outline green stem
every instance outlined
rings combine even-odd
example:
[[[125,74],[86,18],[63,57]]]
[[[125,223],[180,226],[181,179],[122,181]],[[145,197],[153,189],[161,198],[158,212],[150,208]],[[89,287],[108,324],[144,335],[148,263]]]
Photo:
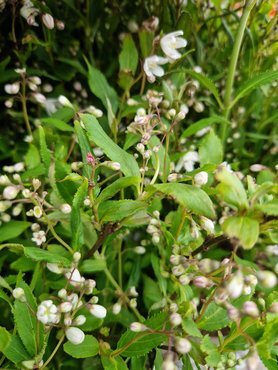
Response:
[[[167,131],[165,143],[164,162],[163,169],[163,182],[166,182],[167,180],[167,154],[168,154],[170,138],[170,134],[171,130],[170,129],[168,133]]]
[[[256,0],[251,0],[246,6],[240,21],[239,28],[236,37],[234,45],[229,66],[225,92],[224,99],[224,106],[223,115],[228,121],[230,114],[231,109],[230,106],[231,100],[234,81],[235,73],[237,65],[239,54],[248,20],[250,13],[256,2]],[[221,126],[221,137],[224,146],[226,138],[228,127],[228,123],[223,123]]]
[[[53,351],[47,360],[43,365],[41,368],[41,370],[45,368],[51,361],[55,355],[65,338],[65,335],[63,335],[60,339]]]
[[[50,230],[52,234],[55,238],[57,240],[71,253],[73,253],[73,251],[71,247],[61,238],[59,236],[56,232],[53,226],[49,223],[48,224],[49,230]]]
[[[22,93],[21,98],[23,114],[24,119],[28,133],[28,134],[32,136],[32,132],[30,123],[27,110],[26,92],[26,82],[25,77],[23,77],[22,84]]]

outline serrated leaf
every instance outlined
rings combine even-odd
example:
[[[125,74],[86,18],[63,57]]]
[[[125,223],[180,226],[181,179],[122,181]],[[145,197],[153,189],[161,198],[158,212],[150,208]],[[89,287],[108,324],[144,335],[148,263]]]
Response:
[[[163,334],[154,334],[146,332],[139,333],[135,333],[128,329],[121,337],[117,345],[117,353],[120,352],[121,356],[126,357],[141,356],[146,354],[159,345],[163,342],[167,340],[167,336]],[[167,314],[163,312],[152,317],[144,322],[145,325],[153,329],[157,330],[162,329],[166,322]]]
[[[101,356],[101,360],[103,367],[104,370],[128,370],[128,368],[125,362],[120,356],[114,357],[105,356]]]
[[[85,358],[92,357],[97,355],[99,351],[99,344],[96,338],[91,335],[85,335],[85,339],[84,340],[81,344],[75,345],[68,341],[63,345],[63,348],[66,353],[75,358]]]
[[[83,273],[90,273],[94,272],[103,271],[106,267],[106,261],[103,259],[99,259],[95,260],[87,260],[83,261],[80,267],[80,271]]]
[[[255,244],[258,238],[259,234],[259,222],[256,220],[246,216],[234,216],[226,219],[222,225],[222,228],[225,234],[226,234],[231,238],[237,238],[244,249],[248,249],[252,248]]]
[[[201,319],[198,323],[199,330],[200,329],[201,329],[209,331],[213,331],[221,329],[229,324],[230,320],[225,309],[217,305],[217,304],[213,302],[208,305],[208,306],[205,312],[205,313]]]
[[[267,215],[274,216],[278,216],[278,200],[276,199],[275,199],[271,201],[270,202],[258,205],[256,205],[256,208],[260,210]]]
[[[0,327],[0,352],[4,352],[4,351],[9,345],[11,341],[11,337],[10,333],[5,329],[6,328]]]
[[[78,250],[81,246],[83,242],[83,228],[81,216],[81,208],[86,197],[88,192],[88,180],[86,179],[85,178],[82,184],[79,188],[74,196],[72,206],[71,218],[72,238],[72,246],[74,250]]]
[[[105,132],[102,128],[97,120],[94,116],[87,114],[82,114],[81,118],[85,126],[88,136],[90,142],[93,142],[103,150],[108,157],[112,160],[121,163],[121,171],[127,176],[140,176],[139,167],[134,157],[130,154],[126,152],[115,143]]]
[[[28,169],[32,169],[37,167],[40,163],[40,155],[38,150],[36,146],[32,144],[30,144],[27,152],[25,158],[25,162]]]
[[[230,106],[230,108],[240,99],[245,96],[251,92],[255,89],[261,86],[272,82],[278,79],[278,71],[266,71],[253,77],[242,84],[240,88],[236,91],[234,100],[233,101]]]
[[[222,124],[226,124],[230,122],[226,120],[226,119],[220,116],[214,115],[213,116],[206,118],[204,118],[196,122],[191,124],[188,128],[184,130],[181,136],[182,138],[186,138],[195,134],[199,131],[209,126],[217,123]]]
[[[165,194],[172,196],[175,200],[189,211],[198,215],[203,215],[209,218],[214,218],[215,214],[212,202],[208,195],[201,189],[190,185],[178,183],[168,183],[166,184],[159,184],[150,186],[149,189],[154,189]]]
[[[258,341],[256,346],[259,354],[262,360],[271,360],[272,358],[271,352],[277,341],[278,325],[278,316],[273,319],[268,321],[264,328],[264,333],[262,337]]]
[[[186,69],[185,68],[185,72],[199,82],[200,82],[200,84],[210,91],[214,96],[220,107],[223,108],[223,104],[222,104],[219,92],[217,88],[213,82],[205,75],[201,73],[198,73],[192,70]]]
[[[133,185],[136,186],[140,183],[140,177],[134,176],[130,176],[128,177],[123,177],[118,179],[111,184],[105,187],[99,195],[96,200],[97,203],[101,203],[103,201],[113,197],[114,195],[120,191],[120,190]]]
[[[51,263],[56,263],[61,265],[65,267],[69,267],[71,265],[71,261],[64,257],[57,254],[52,253],[46,250],[41,249],[34,247],[24,247],[24,252],[25,256],[32,259],[32,260],[39,261],[45,261]]]
[[[55,128],[63,132],[72,132],[75,130],[70,125],[59,119],[51,117],[47,117],[49,118],[41,118],[42,123],[43,123],[47,126],[49,126],[53,128]]]
[[[121,52],[120,53],[119,58],[120,70],[123,71],[131,71],[134,76],[135,73],[137,68],[138,62],[138,52],[132,37],[130,34],[127,34],[124,39]]]
[[[199,149],[200,165],[202,166],[209,163],[218,165],[219,164],[223,161],[223,149],[221,141],[217,135],[215,134],[213,130],[211,130],[202,140]]]
[[[185,317],[182,322],[183,329],[190,335],[193,336],[197,337],[202,338],[202,335],[199,329],[198,328],[197,324],[195,323],[191,317]]]
[[[9,344],[4,350],[3,352],[6,357],[11,361],[16,364],[26,360],[30,360],[30,355],[27,351],[18,335],[13,335]]]
[[[211,338],[208,336],[210,335],[206,335],[203,339],[201,343],[201,350],[207,354],[206,358],[206,362],[209,366],[214,367],[216,367],[219,363],[221,360],[221,356],[219,352],[218,351],[216,344],[212,342]]]
[[[125,200],[112,201],[114,200],[109,201],[109,200],[101,203],[98,208],[99,212],[100,219],[104,222],[109,222],[107,221],[114,222],[119,221],[127,217],[146,209],[147,205],[144,201],[133,200],[123,199]]]
[[[17,237],[23,233],[31,224],[30,222],[22,221],[9,221],[11,222],[5,224],[0,227],[0,243],[2,243],[4,241],[9,241],[9,240]]]

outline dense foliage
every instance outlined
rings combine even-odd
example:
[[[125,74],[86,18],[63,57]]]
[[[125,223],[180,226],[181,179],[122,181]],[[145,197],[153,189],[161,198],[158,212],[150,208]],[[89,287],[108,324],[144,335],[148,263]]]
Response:
[[[277,290],[278,257],[277,215],[278,211],[275,160],[277,153],[275,122],[277,118],[277,44],[275,40],[277,6],[274,1],[178,0],[45,0],[0,0],[0,51],[1,124],[0,153],[0,369],[103,369],[107,370],[180,369],[257,369],[259,362],[269,370],[277,369],[278,297]]]

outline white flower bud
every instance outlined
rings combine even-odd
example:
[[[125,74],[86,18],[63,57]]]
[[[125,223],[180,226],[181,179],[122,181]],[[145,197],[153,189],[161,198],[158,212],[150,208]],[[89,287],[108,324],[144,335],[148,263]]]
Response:
[[[61,31],[64,30],[65,26],[64,22],[63,22],[60,20],[55,20],[56,25],[57,29]]]
[[[53,273],[57,274],[61,274],[65,271],[64,270],[62,267],[55,263],[47,263],[46,266],[50,272],[51,271]]]
[[[41,218],[42,214],[42,210],[40,206],[35,206],[33,210],[33,214],[36,218],[40,219],[38,218]]]
[[[112,169],[116,171],[120,170],[121,168],[121,166],[119,162],[112,162],[111,166],[111,170]]]
[[[7,175],[1,175],[0,178],[0,185],[5,186],[10,184],[11,183]]]
[[[22,190],[22,193],[23,197],[27,199],[30,198],[31,193],[29,189],[26,189]]]
[[[188,285],[190,281],[190,280],[189,276],[184,274],[185,275],[181,275],[179,278],[179,282],[183,285]]]
[[[93,292],[94,287],[95,289],[96,284],[95,280],[91,279],[87,279],[89,280],[86,280],[85,285],[86,289],[85,290],[85,294],[92,294]]]
[[[66,272],[65,277],[69,280],[70,284],[76,287],[79,287],[83,285],[85,279],[82,277],[81,276],[79,270],[75,268],[72,268],[70,271]]]
[[[40,225],[37,223],[33,223],[31,226],[31,230],[34,232],[36,232],[40,230]]]
[[[267,167],[263,165],[259,164],[254,164],[249,167],[251,171],[255,172],[259,172],[266,169]]]
[[[269,311],[272,313],[278,314],[278,302],[273,302],[269,308]]]
[[[46,27],[46,28],[50,29],[50,30],[54,28],[54,20],[52,16],[50,14],[46,13],[42,15],[42,19],[43,23]]]
[[[196,287],[201,288],[210,288],[213,284],[213,282],[204,276],[198,276],[193,279],[193,283]]]
[[[185,271],[184,267],[180,264],[181,265],[174,266],[172,269],[172,271],[173,275],[178,276],[182,275]]]
[[[154,244],[158,244],[160,241],[160,235],[158,233],[154,233],[152,236],[152,241]]]
[[[244,285],[244,281],[242,273],[239,271],[232,276],[230,278],[227,282],[226,287],[226,291],[230,298],[234,299],[239,297],[242,293]]]
[[[145,254],[146,250],[146,248],[142,246],[136,246],[134,249],[134,251],[135,253],[140,255]]]
[[[4,87],[4,89],[6,93],[11,95],[16,94],[19,92],[20,88],[20,83],[18,82],[11,84],[6,84]]]
[[[67,293],[66,289],[62,288],[64,289],[59,290],[58,293],[58,297],[60,297],[62,299],[66,299],[67,297]]]
[[[128,294],[133,297],[138,297],[138,292],[136,290],[135,286],[133,286],[129,288]]]
[[[137,151],[142,154],[144,153],[145,149],[145,147],[142,143],[138,143],[136,146]]]
[[[130,329],[131,331],[136,332],[142,332],[147,330],[147,327],[141,323],[139,322],[133,322],[132,324],[131,322]]]
[[[14,172],[22,172],[24,169],[24,164],[23,162],[19,162],[15,164],[14,167]]]
[[[16,198],[17,194],[18,194],[20,189],[16,186],[11,185],[6,187],[5,187],[3,191],[3,198],[8,200],[12,200]]]
[[[65,97],[66,96],[60,95],[58,98],[59,103],[63,106],[64,106],[68,107],[73,108],[73,107],[72,103]]]
[[[81,253],[79,252],[75,252],[73,255],[73,260],[76,264],[77,263],[80,261],[81,257]]]
[[[176,312],[174,314],[173,312],[170,316],[170,321],[172,326],[175,327],[181,324],[182,323],[182,319],[181,315]]]
[[[240,313],[238,309],[232,306],[230,307],[229,307],[227,312],[229,317],[232,321],[237,321],[239,319],[240,315]]]
[[[172,108],[172,110],[171,108],[168,112],[169,117],[174,118],[176,115],[176,110]]]
[[[65,330],[66,337],[72,344],[76,345],[80,344],[84,341],[85,337],[85,336],[84,332],[80,329],[76,327],[70,327]]]
[[[191,349],[191,344],[187,339],[183,338],[176,338],[175,341],[175,348],[180,354],[184,354],[188,353]]]
[[[114,304],[112,308],[112,311],[114,315],[118,315],[120,312],[122,308],[122,305],[121,304],[117,302],[117,303]]]
[[[83,315],[79,315],[74,319],[73,324],[77,326],[82,326],[86,321],[86,317]]]
[[[73,308],[71,303],[69,302],[64,302],[60,304],[59,309],[61,312],[66,313],[70,312]]]
[[[104,319],[106,316],[107,312],[106,308],[100,305],[96,304],[95,304],[91,306],[90,310],[89,310],[92,315],[100,319]]]
[[[255,318],[259,316],[260,313],[259,312],[257,305],[252,301],[245,301],[243,305],[243,312],[246,314]]]
[[[26,298],[24,290],[22,288],[18,287],[18,288],[13,289],[12,294],[15,299],[17,299],[22,302],[26,302]]]
[[[179,122],[185,118],[186,114],[186,112],[182,111],[181,111],[177,114],[176,119],[178,122]]]
[[[70,205],[65,203],[66,204],[62,204],[60,208],[60,209],[62,213],[67,214],[71,213],[72,209]]]
[[[274,288],[277,283],[277,278],[275,274],[273,272],[269,271],[261,271],[257,273],[257,276],[259,280],[261,285],[266,288],[269,289]]]
[[[64,318],[64,325],[67,326],[71,326],[72,324],[72,319],[70,315],[66,314]]]
[[[248,295],[251,294],[252,290],[251,286],[244,285],[242,294],[244,295]]]
[[[10,222],[11,218],[11,216],[9,214],[5,213],[3,213],[2,216],[2,221],[6,223],[9,222]]]
[[[258,282],[258,280],[255,275],[251,274],[246,276],[245,276],[244,280],[246,284],[247,284],[253,287],[254,286],[256,286]]]
[[[37,103],[41,104],[45,104],[46,102],[46,98],[43,94],[39,93],[36,93],[32,94],[33,97]]]
[[[0,213],[5,212],[12,204],[11,202],[7,201],[0,201]]]
[[[163,362],[162,366],[162,370],[176,370],[177,368],[174,361],[173,360],[172,355],[167,355],[166,359]]]
[[[41,181],[38,179],[34,179],[32,180],[32,184],[33,186],[35,191],[38,190],[41,185]]]
[[[201,216],[200,219],[202,228],[206,231],[207,231],[208,234],[214,234],[214,225],[213,221],[203,216]]]
[[[144,158],[149,159],[151,157],[152,153],[152,151],[150,150],[146,150],[144,153]]]
[[[172,173],[168,175],[167,180],[169,182],[173,182],[177,181],[177,180],[179,177],[180,176],[176,173]]]
[[[194,181],[196,185],[201,186],[206,184],[208,180],[208,173],[204,171],[202,171],[198,173],[194,176]]]

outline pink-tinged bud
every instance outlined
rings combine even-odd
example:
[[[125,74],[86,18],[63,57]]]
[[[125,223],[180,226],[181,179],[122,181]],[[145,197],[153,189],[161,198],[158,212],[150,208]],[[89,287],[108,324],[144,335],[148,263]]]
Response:
[[[278,302],[273,302],[269,308],[269,310],[272,314],[273,313],[277,314],[278,312]]]
[[[277,278],[275,274],[273,272],[269,271],[259,271],[257,275],[259,281],[262,286],[268,289],[273,288],[277,283]]]
[[[170,322],[173,327],[175,327],[181,324],[182,322],[182,318],[180,314],[175,312],[176,313],[171,314],[170,317]]]
[[[173,360],[173,356],[172,354],[168,354],[163,362],[162,366],[162,370],[176,370],[177,368],[174,361]]]
[[[147,327],[144,325],[138,322],[133,322],[132,324],[131,322],[130,329],[131,331],[136,332],[141,332],[147,330]]]
[[[78,328],[74,327],[69,327],[71,328],[66,329],[65,333],[67,338],[72,344],[76,345],[81,344],[84,340],[85,339],[85,335],[83,331]]]
[[[89,152],[88,154],[87,152],[87,158],[86,156],[87,163],[93,166],[95,166],[95,159],[93,155]]]
[[[12,94],[10,95],[16,94],[18,93],[20,89],[20,85],[19,82],[15,82],[17,83],[10,84],[6,84],[4,87],[4,89],[7,94]]]
[[[238,272],[231,277],[227,282],[226,286],[226,290],[230,298],[234,299],[239,297],[242,293],[244,286],[244,281],[242,273],[238,271]]]
[[[6,187],[5,186],[3,193],[3,198],[8,200],[12,200],[15,199],[20,189],[18,187],[11,185]]]
[[[183,285],[188,285],[190,281],[190,277],[188,275],[184,274],[185,275],[181,275],[179,278],[179,282]]]
[[[237,321],[239,319],[240,315],[240,313],[238,309],[232,306],[228,308],[228,314],[229,318],[233,321]]]
[[[61,303],[59,308],[61,312],[67,313],[71,311],[73,307],[71,303],[69,302],[64,302],[62,303]]]
[[[55,20],[55,23],[58,30],[60,31],[64,30],[65,26],[65,23],[63,21],[59,20]]]
[[[260,313],[256,304],[252,301],[246,301],[243,305],[243,312],[246,314],[255,318],[259,316]]]
[[[43,14],[42,18],[43,24],[44,24],[46,28],[50,29],[50,30],[54,28],[54,19],[50,14],[46,13],[44,14]]]
[[[185,271],[184,267],[181,265],[176,265],[178,266],[174,266],[172,269],[172,271],[173,275],[178,276],[182,275]]]
[[[180,262],[180,256],[178,255],[171,255],[170,260],[171,264],[176,265],[178,265]]]
[[[254,172],[259,172],[263,170],[267,169],[267,167],[261,164],[254,164],[250,166],[250,170]]]
[[[203,276],[198,276],[193,279],[193,283],[196,287],[201,288],[210,288],[213,284],[213,282],[207,278]]]
[[[188,353],[191,349],[191,344],[187,339],[183,338],[176,338],[175,341],[175,348],[180,354],[184,354]]]
[[[83,315],[78,315],[74,320],[74,325],[79,326],[83,325],[86,321],[86,317]]]

